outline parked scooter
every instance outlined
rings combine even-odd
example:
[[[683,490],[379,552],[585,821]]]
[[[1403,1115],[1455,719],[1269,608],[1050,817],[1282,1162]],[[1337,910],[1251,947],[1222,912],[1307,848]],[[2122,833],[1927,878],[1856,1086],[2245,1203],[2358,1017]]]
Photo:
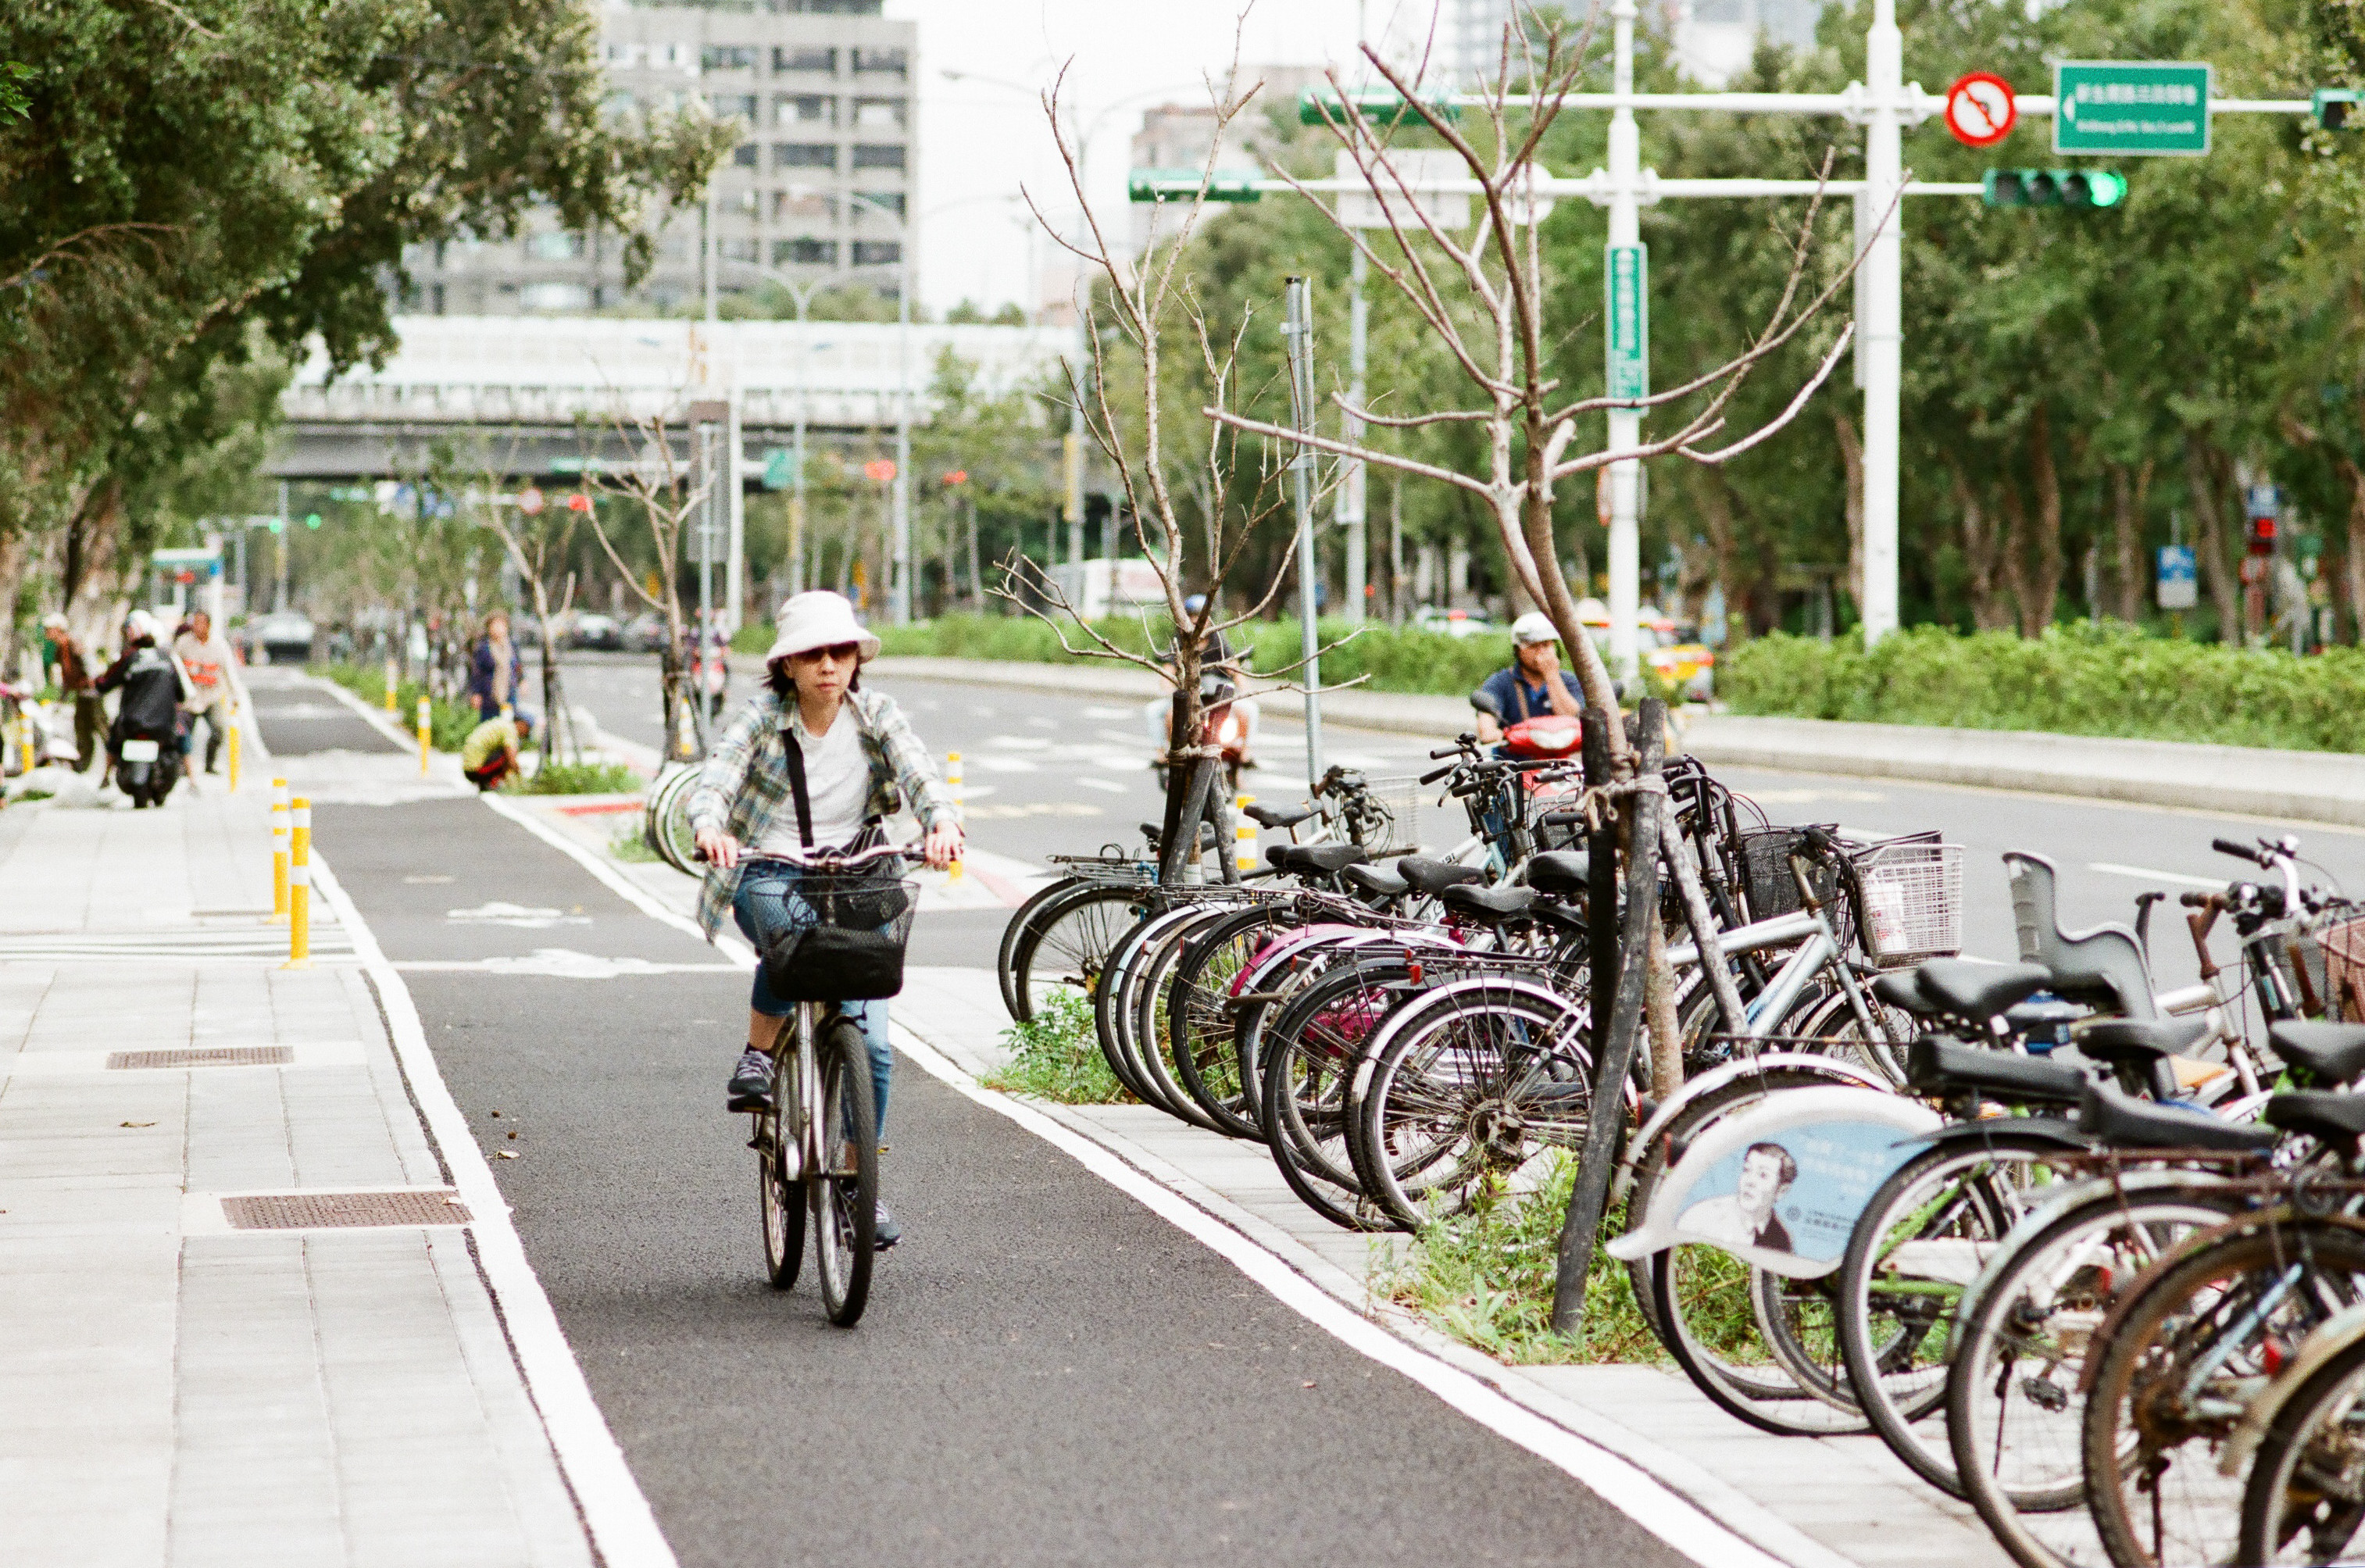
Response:
[[[178,734],[179,706],[185,693],[185,678],[170,651],[159,645],[156,624],[144,611],[135,610],[126,621],[124,651],[95,684],[102,693],[120,688],[123,694],[107,741],[118,787],[131,799],[135,809],[162,805],[183,769]]]

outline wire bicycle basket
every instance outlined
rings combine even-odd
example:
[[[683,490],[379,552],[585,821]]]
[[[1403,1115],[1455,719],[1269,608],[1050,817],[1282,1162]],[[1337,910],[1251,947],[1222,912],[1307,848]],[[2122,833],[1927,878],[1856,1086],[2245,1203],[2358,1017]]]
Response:
[[[1961,949],[1962,846],[1940,842],[1934,831],[1887,840],[1850,854],[1858,888],[1864,947],[1883,969],[1904,967],[1933,958],[1956,956]]]
[[[1350,839],[1374,857],[1412,852],[1420,847],[1419,815],[1422,793],[1418,776],[1407,775],[1365,778],[1361,787],[1347,793],[1339,809]]]
[[[886,999],[901,992],[906,946],[919,901],[918,881],[895,876],[808,872],[793,879],[759,879],[742,885],[768,982],[781,999],[799,1002],[842,1002]]]

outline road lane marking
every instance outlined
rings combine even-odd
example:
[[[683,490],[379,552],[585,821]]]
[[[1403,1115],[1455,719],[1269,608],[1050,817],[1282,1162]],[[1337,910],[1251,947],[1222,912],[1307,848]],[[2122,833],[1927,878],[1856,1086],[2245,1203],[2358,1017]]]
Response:
[[[1111,780],[1103,779],[1088,776],[1079,776],[1071,780],[1075,785],[1101,791],[1118,794],[1129,793],[1126,787]]]
[[[1715,1519],[1700,1504],[1662,1482],[1634,1462],[1535,1413],[1485,1382],[1363,1317],[1270,1251],[1099,1144],[1014,1099],[981,1088],[960,1068],[902,1026],[896,1026],[896,1047],[956,1092],[1031,1132],[1217,1254],[1279,1301],[1339,1341],[1427,1389],[1452,1408],[1569,1475],[1679,1552],[1715,1568],[1783,1568],[1786,1561]]]
[[[595,1400],[550,1302],[530,1263],[490,1167],[439,1070],[408,988],[322,855],[316,848],[309,862],[313,886],[335,911],[341,926],[350,935],[384,1010],[394,1051],[425,1123],[472,1217],[478,1269],[497,1305],[519,1368],[596,1551],[611,1568],[679,1568],[647,1501]]]
[[[2138,867],[2113,863],[2088,863],[2088,869],[2113,875],[2220,890],[2227,887],[2230,878],[2203,878]]]

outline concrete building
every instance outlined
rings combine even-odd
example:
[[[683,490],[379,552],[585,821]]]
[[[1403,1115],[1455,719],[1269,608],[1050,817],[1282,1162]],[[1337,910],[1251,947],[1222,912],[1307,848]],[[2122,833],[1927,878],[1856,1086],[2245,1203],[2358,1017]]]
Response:
[[[656,266],[628,297],[622,284],[623,235],[563,230],[551,215],[539,217],[518,240],[416,247],[406,258],[414,287],[406,308],[428,315],[563,314],[634,307],[669,309],[703,298],[702,232],[712,214],[719,294],[762,293],[767,267],[807,284],[864,286],[893,299],[915,257],[917,27],[881,17],[881,0],[756,0],[740,9],[610,3],[600,14],[611,114],[669,111],[701,98],[717,118],[738,121],[744,137],[714,181],[714,199],[703,207],[654,215]]]
[[[1302,93],[1328,87],[1324,69],[1318,66],[1266,65],[1242,67],[1244,80],[1262,83],[1249,108],[1234,120],[1227,138],[1222,164],[1227,168],[1257,168],[1298,131],[1295,105]],[[1216,134],[1216,113],[1205,99],[1190,102],[1173,102],[1145,108],[1129,143],[1129,168],[1197,169],[1204,165]],[[1155,208],[1144,204],[1132,207],[1130,224],[1131,247],[1138,253],[1149,244]],[[1171,235],[1180,219],[1170,213],[1156,219],[1160,235]]]
[[[1760,34],[1790,47],[1810,46],[1825,0],[1640,0],[1641,22],[1672,31],[1684,72],[1704,86],[1718,87],[1747,65]],[[1502,65],[1504,29],[1515,12],[1514,0],[1449,0],[1440,40],[1454,80],[1464,86],[1496,77]],[[1607,19],[1596,50],[1607,53]]]

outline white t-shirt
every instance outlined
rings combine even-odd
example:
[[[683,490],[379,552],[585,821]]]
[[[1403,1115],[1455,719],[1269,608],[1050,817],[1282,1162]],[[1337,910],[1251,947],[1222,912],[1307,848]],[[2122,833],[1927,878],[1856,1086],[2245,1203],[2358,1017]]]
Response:
[[[825,734],[817,738],[806,731],[801,714],[793,718],[791,732],[801,748],[808,788],[813,841],[814,848],[842,848],[853,842],[867,821],[870,785],[869,767],[851,703],[843,703]],[[777,816],[773,828],[758,847],[767,853],[802,854],[792,799]]]

